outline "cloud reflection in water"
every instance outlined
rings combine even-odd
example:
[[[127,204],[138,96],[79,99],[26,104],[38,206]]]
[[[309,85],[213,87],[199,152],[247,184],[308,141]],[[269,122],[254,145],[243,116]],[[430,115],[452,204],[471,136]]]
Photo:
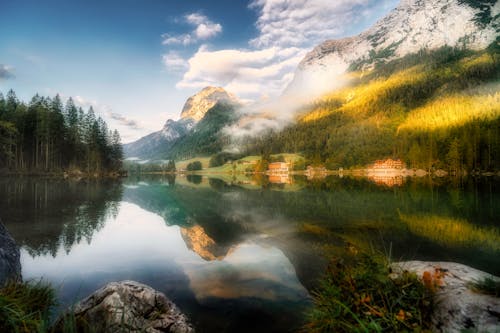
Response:
[[[90,243],[83,241],[74,245],[68,253],[61,244],[56,255],[45,254],[38,256],[31,256],[26,250],[22,249],[23,276],[28,279],[42,277],[55,285],[72,284],[76,281],[96,289],[101,285],[91,285],[94,276],[102,275],[111,276],[115,281],[129,278],[132,272],[155,269],[162,274],[180,274],[172,271],[182,269],[189,279],[189,284],[197,300],[201,302],[207,298],[236,298],[249,297],[275,301],[299,301],[309,297],[307,292],[296,277],[295,269],[283,252],[274,247],[265,247],[249,241],[232,247],[226,256],[216,261],[207,261],[188,248],[181,234],[180,228],[176,226],[168,226],[160,216],[146,211],[131,203],[121,202],[117,218],[109,217],[102,229],[95,233]]]

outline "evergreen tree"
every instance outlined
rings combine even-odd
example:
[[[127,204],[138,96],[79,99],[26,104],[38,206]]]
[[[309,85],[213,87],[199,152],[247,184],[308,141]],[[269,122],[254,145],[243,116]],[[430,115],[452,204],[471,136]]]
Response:
[[[458,173],[461,169],[461,158],[459,142],[457,138],[454,138],[450,144],[448,154],[447,152],[446,158],[450,171],[454,174],[458,174]]]
[[[0,168],[8,168],[19,171],[60,171],[70,168],[77,168],[89,172],[105,172],[109,170],[121,170],[123,153],[118,132],[109,132],[106,124],[102,118],[96,119],[94,111],[91,107],[86,114],[82,108],[76,107],[72,98],[69,98],[64,107],[59,94],[52,98],[42,97],[36,93],[27,105],[19,100],[11,89],[5,100],[0,92]]]

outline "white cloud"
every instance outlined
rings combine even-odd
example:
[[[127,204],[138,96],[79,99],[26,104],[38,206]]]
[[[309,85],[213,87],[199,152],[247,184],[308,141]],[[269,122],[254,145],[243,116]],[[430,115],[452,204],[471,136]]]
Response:
[[[253,0],[249,7],[258,11],[259,15],[256,25],[260,32],[259,36],[250,41],[251,45],[258,47],[265,47],[276,45],[283,47],[288,46],[310,47],[325,40],[339,37],[354,33],[352,28],[357,27],[382,9],[387,9],[397,1],[393,0],[296,0],[292,1],[286,0]]]
[[[162,37],[165,39],[162,42],[163,45],[181,44],[185,46],[186,46],[195,42],[194,41],[193,37],[189,34],[184,34],[176,36],[172,36],[168,34],[164,34]]]
[[[203,23],[199,25],[198,26],[195,31],[195,34],[197,38],[203,40],[208,39],[214,37],[221,32],[222,32],[222,27],[220,24],[206,23],[208,24]]]
[[[176,86],[180,88],[200,88],[210,85],[219,85],[240,96],[256,98],[260,97],[264,91],[262,89],[265,85],[267,94],[279,94],[292,78],[291,74],[305,54],[304,50],[297,48],[291,48],[281,49],[277,47],[272,47],[260,50],[231,50],[209,51],[206,46],[202,46],[194,56],[188,61],[189,67],[182,80]]]
[[[367,24],[373,22],[376,17],[388,11],[398,0],[253,0],[248,7],[258,12],[256,26],[259,32],[258,36],[249,41],[249,49],[230,49],[210,51],[204,45],[187,61],[188,67],[181,81],[177,84],[177,88],[199,88],[209,85],[222,86],[243,98],[260,99],[264,96],[278,96],[292,79],[294,71],[305,54],[318,44],[328,39],[332,39],[356,33]],[[200,26],[207,17],[196,13],[185,16],[187,23]]]
[[[188,64],[186,60],[180,56],[178,52],[172,51],[171,51],[166,54],[163,55],[162,58],[164,64],[167,68],[169,71],[176,72],[182,71],[187,69],[188,68]]]
[[[205,16],[199,13],[192,13],[184,16],[186,22],[193,25],[198,25],[204,23],[208,21],[208,18]]]
[[[134,140],[138,137],[150,133],[149,128],[155,128],[151,126],[146,126],[143,122],[126,116],[120,113],[114,112],[111,107],[96,100],[89,99],[76,94],[73,98],[75,105],[83,108],[86,112],[91,107],[93,108],[96,115],[102,117],[107,123],[109,128],[119,130],[123,143]],[[65,98],[65,94],[60,94],[61,98]]]
[[[213,22],[206,16],[199,13],[191,13],[183,17],[184,22],[194,27],[193,32],[178,35],[166,34],[162,35],[163,40],[162,44],[166,45],[170,45],[181,44],[185,46],[196,43],[200,41],[207,40],[215,37],[223,31],[221,24]]]

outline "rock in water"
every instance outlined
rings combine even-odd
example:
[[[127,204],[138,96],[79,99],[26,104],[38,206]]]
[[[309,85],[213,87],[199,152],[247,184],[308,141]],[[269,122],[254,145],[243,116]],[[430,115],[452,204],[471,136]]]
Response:
[[[436,288],[435,307],[432,319],[433,331],[450,333],[470,331],[475,332],[498,332],[500,328],[500,298],[483,294],[473,291],[470,287],[471,283],[483,280],[487,278],[498,281],[500,278],[458,263],[442,262],[407,261],[393,264],[392,267],[396,273],[402,270],[414,272],[425,280],[425,276],[429,276]]]
[[[169,332],[176,333],[190,333],[194,331],[186,316],[163,294],[146,285],[133,281],[124,281],[120,282],[111,282],[75,305],[72,309],[78,332],[88,330],[107,333],[136,332],[161,333]],[[56,322],[56,328],[62,328],[64,324],[64,316]]]
[[[7,280],[16,280],[21,279],[21,273],[20,252],[14,240],[8,232],[4,225],[0,221],[0,286],[4,284]]]

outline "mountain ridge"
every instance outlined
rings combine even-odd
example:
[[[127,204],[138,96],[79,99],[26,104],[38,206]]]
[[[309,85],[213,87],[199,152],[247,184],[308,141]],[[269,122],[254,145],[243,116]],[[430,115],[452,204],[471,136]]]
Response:
[[[368,69],[380,62],[385,62],[427,49],[432,50],[443,46],[458,47],[474,50],[482,50],[496,40],[499,32],[500,20],[500,3],[495,0],[436,0],[432,1],[416,0],[402,0],[399,5],[370,28],[355,36],[334,40],[328,40],[318,45],[306,55],[297,68],[294,78],[285,90],[284,95],[316,93],[321,94],[338,87],[338,82],[334,78],[350,71]],[[323,84],[324,88],[319,90],[310,88]]]
[[[232,94],[219,87],[208,86],[186,100],[180,115],[180,120],[168,119],[163,127],[160,131],[154,132],[135,141],[124,145],[125,158],[142,158],[149,159],[167,155],[168,150],[175,145],[176,141],[184,137],[194,130],[196,125],[203,120],[207,113],[219,103],[235,105],[239,104],[238,98]]]

